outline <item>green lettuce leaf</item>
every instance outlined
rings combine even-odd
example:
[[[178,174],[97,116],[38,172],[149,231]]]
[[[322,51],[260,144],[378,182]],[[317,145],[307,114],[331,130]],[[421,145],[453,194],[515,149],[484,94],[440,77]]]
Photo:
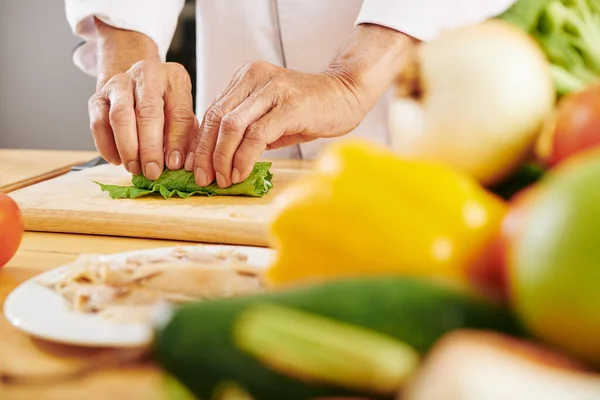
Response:
[[[206,187],[196,186],[193,172],[189,172],[182,169],[178,170],[171,170],[165,169],[161,176],[155,181],[150,180],[142,175],[135,175],[132,179],[133,186],[106,185],[99,182],[95,182],[104,191],[108,192],[111,198],[116,199],[128,198],[132,199],[158,192],[166,199],[176,196],[187,198],[193,195],[218,196],[242,196],[261,197],[273,187],[272,180],[273,175],[270,171],[271,162],[257,162],[250,176],[244,181],[226,188],[220,188],[215,181]]]

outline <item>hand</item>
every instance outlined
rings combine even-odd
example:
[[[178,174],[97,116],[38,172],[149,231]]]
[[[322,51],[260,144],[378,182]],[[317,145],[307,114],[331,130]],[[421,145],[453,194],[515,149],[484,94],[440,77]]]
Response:
[[[360,90],[351,77],[333,68],[321,74],[310,74],[283,68],[263,62],[252,62],[239,67],[225,90],[206,111],[200,129],[200,134],[190,148],[190,152],[195,151],[195,159],[189,157],[184,166],[189,171],[195,168],[196,184],[206,186],[216,178],[218,185],[223,188],[242,181],[248,177],[256,161],[264,150],[277,148],[310,141],[322,137],[331,137],[343,135],[356,127],[366,112],[360,101]]]
[[[126,170],[135,175],[142,173],[149,179],[154,180],[160,176],[166,164],[169,169],[179,169],[183,167],[185,155],[188,151],[190,139],[198,128],[198,122],[194,114],[189,74],[182,65],[174,63],[163,63],[159,61],[139,61],[124,73],[114,75],[92,96],[89,102],[90,125],[97,149],[104,158],[116,165],[123,163]]]

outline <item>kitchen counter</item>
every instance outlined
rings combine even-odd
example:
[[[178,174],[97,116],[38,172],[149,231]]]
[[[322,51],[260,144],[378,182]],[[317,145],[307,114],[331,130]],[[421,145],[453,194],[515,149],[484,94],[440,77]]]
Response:
[[[61,345],[35,339],[14,328],[2,315],[0,322],[0,399],[72,400],[120,399],[139,400],[165,399],[162,389],[163,377],[160,371],[151,364],[145,363],[95,370],[84,376],[62,381],[56,379],[52,385],[32,385],[7,383],[6,378],[62,373],[93,365],[98,357],[110,357],[116,354],[114,349],[98,349]],[[0,272],[0,311],[4,300],[15,287],[38,274],[71,262],[81,253],[115,253],[133,250],[172,246],[183,242],[88,235],[26,232],[19,250],[15,256]],[[2,185],[22,187],[55,175],[58,169],[68,170],[71,165],[86,161],[94,157],[96,153],[84,152],[57,152],[0,150],[0,174]],[[288,168],[303,168],[309,166],[303,162],[283,160],[279,165]]]

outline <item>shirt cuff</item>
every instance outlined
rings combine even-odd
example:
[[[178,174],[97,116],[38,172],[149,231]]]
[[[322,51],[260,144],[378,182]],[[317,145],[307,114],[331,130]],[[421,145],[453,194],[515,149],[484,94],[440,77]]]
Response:
[[[480,22],[498,16],[512,6],[517,0],[385,0],[364,0],[355,25],[366,23],[384,26],[401,32],[422,41],[431,41],[445,31]]]
[[[184,5],[185,0],[65,0],[67,20],[74,34],[85,40],[85,43],[79,45],[73,52],[73,63],[88,75],[97,76],[97,58],[96,54],[97,44],[96,29],[93,21],[94,17],[113,27],[138,32],[147,36],[157,44],[160,59],[164,62],[177,25],[179,15]]]

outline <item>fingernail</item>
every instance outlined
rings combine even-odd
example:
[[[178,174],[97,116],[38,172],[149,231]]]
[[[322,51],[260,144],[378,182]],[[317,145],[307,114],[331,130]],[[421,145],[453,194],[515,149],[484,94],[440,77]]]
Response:
[[[186,158],[185,165],[184,167],[186,171],[192,171],[194,162],[194,154],[193,152],[189,152]]]
[[[240,173],[238,169],[236,168],[234,168],[232,174],[232,183],[235,184],[240,183],[241,181],[240,177]]]
[[[195,181],[198,186],[208,186],[209,183],[205,182],[207,181],[207,177],[203,170],[200,168],[196,168],[195,172],[194,173],[195,177]]]
[[[216,174],[216,178],[218,186],[222,188],[223,188],[227,187],[227,183],[224,176],[221,174],[217,172]]]
[[[162,172],[156,162],[150,162],[146,164],[145,174],[146,178],[147,178],[151,180],[155,180],[159,178]]]
[[[182,160],[182,155],[180,151],[172,151],[169,156],[167,165],[169,169],[174,170],[180,169],[182,166],[183,158]]]
[[[140,175],[141,173],[141,166],[139,162],[137,161],[130,161],[127,166],[130,173],[134,175]]]

